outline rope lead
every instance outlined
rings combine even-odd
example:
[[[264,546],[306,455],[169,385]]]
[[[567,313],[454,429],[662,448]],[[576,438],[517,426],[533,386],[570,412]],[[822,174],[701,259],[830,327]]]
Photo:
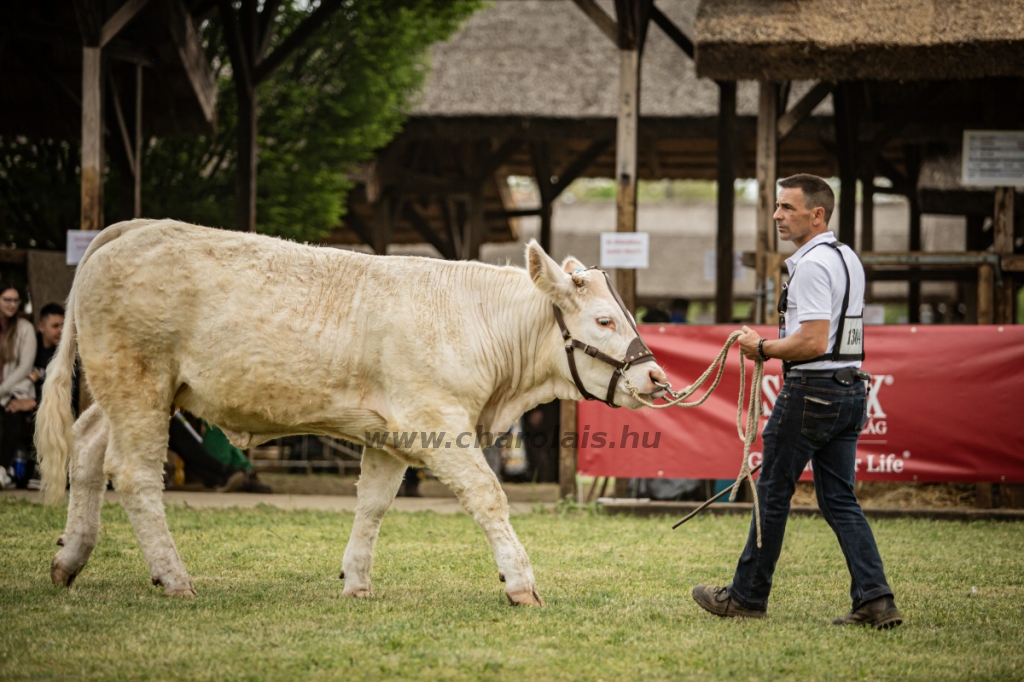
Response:
[[[741,352],[740,357],[740,385],[736,424],[739,437],[744,445],[741,469],[730,493],[729,500],[734,501],[744,480],[749,483],[753,499],[757,546],[761,547],[762,541],[760,512],[756,486],[752,476],[749,464],[749,455],[751,447],[757,435],[757,429],[762,413],[761,388],[764,368],[762,360],[755,360],[751,383],[747,412],[746,429],[743,424],[743,406],[746,381],[745,361]],[[716,358],[695,382],[678,393],[667,389],[671,399],[664,404],[658,405],[643,398],[637,389],[627,377],[625,385],[630,394],[641,404],[654,409],[665,409],[676,406],[684,408],[692,408],[703,404],[717,388],[723,375],[728,352],[743,332],[733,331]],[[713,372],[715,376],[711,385],[703,396],[692,402],[683,402],[704,385]]]

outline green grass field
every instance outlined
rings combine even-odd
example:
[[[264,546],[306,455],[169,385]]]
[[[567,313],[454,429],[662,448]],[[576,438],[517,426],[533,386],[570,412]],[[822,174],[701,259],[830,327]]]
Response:
[[[835,538],[821,519],[792,519],[767,620],[720,620],[701,611],[688,596],[693,583],[727,581],[746,535],[746,519],[703,517],[674,532],[667,520],[601,516],[587,511],[534,513],[512,520],[533,562],[546,609],[509,608],[486,541],[469,516],[393,513],[385,518],[374,566],[375,598],[364,600],[343,599],[338,575],[352,515],[264,508],[237,512],[169,508],[169,523],[200,595],[193,600],[168,598],[151,585],[143,557],[120,506],[105,506],[99,545],[71,591],[50,586],[48,569],[65,512],[0,498],[0,680],[305,679],[599,680],[646,679],[817,679],[1019,680],[1024,678],[1024,529],[1020,524],[980,522],[969,524],[900,519],[872,523],[906,624],[889,632],[832,627],[829,620],[848,609],[848,576]]]

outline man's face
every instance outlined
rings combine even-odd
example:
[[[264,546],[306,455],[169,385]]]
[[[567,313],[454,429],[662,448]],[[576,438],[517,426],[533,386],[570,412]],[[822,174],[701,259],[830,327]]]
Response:
[[[43,342],[46,347],[52,347],[58,345],[61,339],[64,322],[64,316],[60,315],[48,315],[39,322],[38,328],[42,337]]]
[[[803,241],[813,232],[821,227],[824,219],[824,209],[820,207],[812,209],[807,208],[803,191],[799,188],[782,188],[777,201],[777,209],[773,216],[779,233],[779,238],[783,241]]]

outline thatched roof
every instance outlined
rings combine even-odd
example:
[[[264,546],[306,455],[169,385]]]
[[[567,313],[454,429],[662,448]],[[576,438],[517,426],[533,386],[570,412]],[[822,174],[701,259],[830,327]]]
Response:
[[[701,0],[695,27],[699,76],[724,79],[764,79],[778,81],[801,79],[856,80],[917,80],[970,79],[997,76],[1024,76],[1024,0],[812,0]]]
[[[432,69],[412,116],[516,116],[575,118],[616,118],[619,60],[617,48],[571,0],[499,0],[477,12],[452,39],[432,48]],[[641,87],[641,115],[652,117],[715,117],[718,109],[718,88],[712,80],[697,78],[692,61],[661,31],[652,24],[644,52]],[[697,0],[660,0],[657,6],[683,30],[692,30]],[[757,88],[752,82],[740,85],[737,98],[739,115],[757,115]],[[604,2],[606,11],[614,17],[611,2]]]

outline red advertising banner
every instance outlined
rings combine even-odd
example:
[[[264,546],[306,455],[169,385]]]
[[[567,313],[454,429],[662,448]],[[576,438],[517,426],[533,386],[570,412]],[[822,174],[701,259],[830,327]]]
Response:
[[[868,418],[858,445],[857,474],[859,480],[942,482],[1024,482],[1024,326],[902,326],[866,327],[864,370],[873,375],[867,406]],[[579,403],[579,471],[585,475],[656,478],[735,478],[741,466],[742,444],[737,435],[736,415],[739,380],[739,351],[735,345],[729,354],[725,375],[713,396],[701,406],[689,409],[642,410],[613,409],[595,401]],[[640,331],[677,390],[691,384],[711,363],[735,326],[675,326],[641,325]],[[767,362],[762,384],[764,413],[759,430],[763,429],[782,384],[780,360]],[[761,462],[762,442],[759,435],[751,450],[751,467]],[[775,328],[757,327],[762,337],[777,338]],[[747,361],[748,383],[754,363]]]

